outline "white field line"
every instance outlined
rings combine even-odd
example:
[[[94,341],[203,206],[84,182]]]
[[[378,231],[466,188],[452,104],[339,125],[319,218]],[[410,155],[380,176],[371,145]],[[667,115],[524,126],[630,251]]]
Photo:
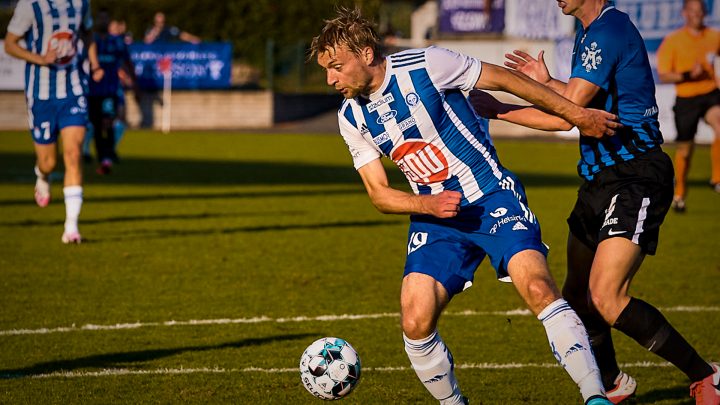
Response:
[[[106,369],[98,371],[63,371],[27,376],[18,376],[18,378],[26,377],[38,379],[45,378],[72,378],[115,376],[136,375],[164,375],[187,374],[218,374],[241,373],[265,373],[269,374],[286,373],[299,373],[299,369],[295,367],[291,368],[259,368],[255,367],[227,369],[217,367],[213,368],[178,368],[174,369],[164,368],[149,370],[111,369]],[[489,363],[469,363],[465,364],[458,364],[454,367],[461,369],[476,369],[487,370],[510,369],[543,368],[556,368],[561,366],[555,363],[509,363],[505,364]],[[651,362],[622,363],[620,367],[624,369],[635,368],[647,368],[670,367],[671,363],[663,362],[659,363]],[[363,367],[362,372],[385,372],[408,371],[413,370],[407,366],[396,366],[394,367]]]
[[[265,316],[231,319],[214,319],[179,321],[120,323],[113,325],[102,325],[88,324],[80,326],[73,325],[64,327],[29,329],[20,329],[0,330],[0,336],[27,335],[61,333],[80,331],[92,331],[113,330],[134,329],[146,327],[162,327],[185,326],[212,325],[241,324],[275,323],[358,320],[386,318],[399,318],[400,313],[378,313],[374,314],[355,314],[325,315],[312,317],[304,316],[285,318],[273,318]],[[532,316],[531,312],[525,308],[506,311],[479,311],[469,310],[445,313],[444,316]],[[679,306],[675,307],[659,308],[663,312],[720,312],[720,307],[713,306],[709,307],[691,306]]]

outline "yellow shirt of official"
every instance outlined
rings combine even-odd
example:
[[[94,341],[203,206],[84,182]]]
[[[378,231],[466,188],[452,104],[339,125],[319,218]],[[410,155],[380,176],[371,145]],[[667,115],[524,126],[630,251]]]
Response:
[[[705,79],[696,81],[681,82],[676,84],[676,92],[678,97],[692,97],[708,93],[717,88],[713,63],[714,59],[720,51],[720,31],[705,27],[699,35],[693,34],[688,28],[684,27],[669,34],[662,42],[657,53],[657,68],[659,73],[681,73],[691,71],[696,63],[700,63],[709,76]]]

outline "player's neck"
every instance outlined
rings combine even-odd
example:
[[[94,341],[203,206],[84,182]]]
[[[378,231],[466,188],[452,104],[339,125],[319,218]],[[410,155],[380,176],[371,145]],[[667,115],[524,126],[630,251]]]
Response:
[[[578,10],[575,16],[581,23],[584,29],[587,29],[589,25],[597,19],[601,14],[605,8],[608,2],[604,1],[597,1],[593,2],[588,2],[582,7]]]
[[[368,87],[368,92],[367,96],[372,94],[379,90],[382,86],[385,80],[386,70],[386,59],[383,57],[378,60],[374,61],[370,67],[372,70],[372,79]]]

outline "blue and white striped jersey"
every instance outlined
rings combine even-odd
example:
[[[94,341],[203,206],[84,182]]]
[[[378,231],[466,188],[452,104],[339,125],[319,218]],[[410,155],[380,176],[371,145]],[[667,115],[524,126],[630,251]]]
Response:
[[[471,204],[489,192],[502,188],[503,171],[486,128],[478,118],[463,92],[471,90],[479,78],[482,67],[480,60],[437,47],[413,49],[390,55],[387,59],[385,79],[381,87],[367,98],[361,96],[345,101],[338,112],[340,131],[350,151],[356,169],[384,155],[393,160],[405,175],[416,194],[436,194],[444,190],[460,191],[463,196],[461,205]]]
[[[89,0],[19,0],[7,31],[24,38],[27,50],[44,56],[51,45],[57,49],[57,62],[48,66],[43,66],[27,63],[25,75],[26,95],[28,99],[49,100],[62,99],[72,96],[83,96],[87,90],[87,75],[82,71],[81,60],[81,49],[79,49],[79,34],[81,30],[89,30],[92,25]]]

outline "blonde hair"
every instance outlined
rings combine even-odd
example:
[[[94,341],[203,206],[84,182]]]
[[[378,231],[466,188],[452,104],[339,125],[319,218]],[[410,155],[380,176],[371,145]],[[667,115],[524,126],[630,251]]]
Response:
[[[359,8],[352,9],[341,7],[337,9],[337,16],[333,19],[324,21],[325,25],[319,35],[313,38],[310,48],[309,60],[321,53],[335,48],[340,45],[344,45],[354,54],[359,55],[365,47],[370,47],[376,55],[380,55],[380,38],[373,22],[363,17]]]

